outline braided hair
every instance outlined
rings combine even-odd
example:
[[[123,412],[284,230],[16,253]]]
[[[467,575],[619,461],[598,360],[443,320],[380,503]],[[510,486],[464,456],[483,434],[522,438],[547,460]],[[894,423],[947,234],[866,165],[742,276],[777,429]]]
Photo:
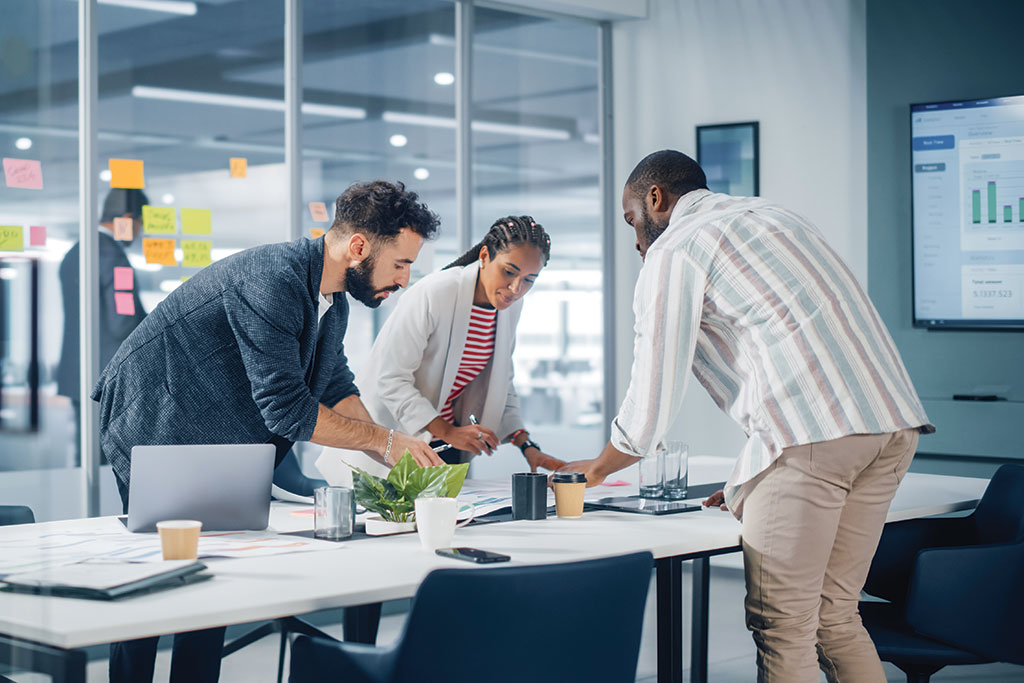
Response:
[[[500,218],[493,223],[488,232],[480,242],[444,268],[464,267],[478,260],[481,248],[486,246],[491,259],[495,258],[496,254],[503,252],[517,245],[528,244],[536,247],[542,252],[545,266],[550,258],[550,239],[544,228],[531,217],[532,216],[509,216]]]

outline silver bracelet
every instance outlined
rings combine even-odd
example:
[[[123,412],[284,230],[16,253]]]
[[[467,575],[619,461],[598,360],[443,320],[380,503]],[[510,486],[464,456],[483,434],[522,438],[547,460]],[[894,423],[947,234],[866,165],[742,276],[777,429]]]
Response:
[[[387,445],[384,455],[385,464],[389,464],[389,460],[388,460],[392,447],[395,430],[391,428],[389,431]]]

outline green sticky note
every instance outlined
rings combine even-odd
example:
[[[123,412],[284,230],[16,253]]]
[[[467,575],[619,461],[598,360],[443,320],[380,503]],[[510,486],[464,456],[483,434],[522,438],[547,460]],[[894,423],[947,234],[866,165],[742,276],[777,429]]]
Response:
[[[211,255],[212,241],[188,240],[182,240],[181,244],[184,255],[183,266],[190,267],[202,267],[210,265],[212,262]]]
[[[143,224],[145,233],[168,234],[175,234],[177,231],[175,211],[174,207],[158,207],[143,205]]]
[[[24,251],[24,239],[22,226],[0,226],[0,251]]]
[[[211,211],[208,209],[195,209],[183,208],[181,212],[182,232],[186,234],[211,234]]]

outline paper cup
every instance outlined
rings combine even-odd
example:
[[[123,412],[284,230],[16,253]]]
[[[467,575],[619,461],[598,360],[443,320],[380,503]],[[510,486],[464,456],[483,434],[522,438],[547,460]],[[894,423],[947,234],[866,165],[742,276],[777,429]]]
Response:
[[[202,524],[199,520],[170,520],[157,522],[156,526],[160,536],[163,560],[180,560],[197,559],[198,551],[198,542]]]
[[[582,518],[584,503],[584,496],[586,485],[586,477],[583,473],[567,472],[565,473],[557,473],[552,476],[552,485],[554,490],[556,502],[556,515],[561,518]]]

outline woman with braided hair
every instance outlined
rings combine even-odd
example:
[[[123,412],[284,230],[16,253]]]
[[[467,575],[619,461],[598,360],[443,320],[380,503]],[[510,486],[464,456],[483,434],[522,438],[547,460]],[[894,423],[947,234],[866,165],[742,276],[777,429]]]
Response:
[[[565,463],[542,452],[531,439],[520,418],[519,401],[513,382],[512,353],[524,296],[529,290],[550,256],[550,239],[542,226],[529,216],[508,216],[496,220],[482,241],[448,266],[423,278],[404,293],[378,335],[368,359],[355,379],[362,392],[362,401],[376,423],[438,443],[450,444],[453,448],[439,453],[447,462],[464,462],[481,453],[491,454],[502,441],[518,446],[532,468],[556,469]],[[339,453],[346,462],[376,474],[384,474],[384,467],[362,454],[348,451]]]

